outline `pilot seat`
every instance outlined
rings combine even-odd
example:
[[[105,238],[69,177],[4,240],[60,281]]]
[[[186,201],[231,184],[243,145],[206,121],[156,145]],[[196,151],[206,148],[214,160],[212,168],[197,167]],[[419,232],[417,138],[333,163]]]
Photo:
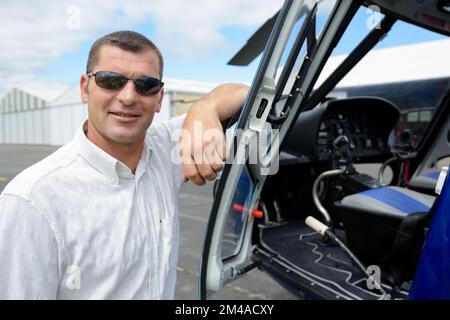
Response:
[[[393,186],[387,186],[367,190],[347,196],[334,204],[334,210],[341,217],[344,227],[348,244],[359,258],[367,264],[381,266],[385,276],[391,283],[396,284],[400,283],[404,280],[412,278],[425,236],[424,230],[434,203],[435,197],[404,188]]]

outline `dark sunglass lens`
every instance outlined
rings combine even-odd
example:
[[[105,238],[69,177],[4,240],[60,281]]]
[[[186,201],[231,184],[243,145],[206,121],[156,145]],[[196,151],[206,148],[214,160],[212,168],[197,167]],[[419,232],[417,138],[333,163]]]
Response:
[[[127,79],[123,76],[119,74],[112,72],[97,72],[95,78],[97,86],[107,89],[115,90],[119,89],[123,87],[127,81]]]
[[[142,94],[149,95],[155,94],[159,92],[162,86],[162,82],[159,80],[154,78],[148,77],[140,77],[135,81],[137,93],[138,92]]]

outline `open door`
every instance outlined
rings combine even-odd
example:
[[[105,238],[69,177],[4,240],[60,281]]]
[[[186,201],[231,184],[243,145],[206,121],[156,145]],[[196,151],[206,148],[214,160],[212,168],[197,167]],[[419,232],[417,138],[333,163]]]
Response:
[[[277,173],[278,166],[278,147],[299,113],[307,107],[307,99],[335,44],[342,34],[360,4],[358,1],[347,1],[287,0],[278,13],[274,27],[267,44],[256,75],[236,126],[231,151],[216,191],[204,242],[199,283],[199,299],[206,299],[208,295],[218,290],[226,284],[256,266],[252,261],[252,232],[255,219],[261,218],[261,212],[257,211],[260,194],[267,176]],[[324,2],[329,8],[327,19],[317,20],[318,8]],[[317,31],[320,23],[321,31]]]

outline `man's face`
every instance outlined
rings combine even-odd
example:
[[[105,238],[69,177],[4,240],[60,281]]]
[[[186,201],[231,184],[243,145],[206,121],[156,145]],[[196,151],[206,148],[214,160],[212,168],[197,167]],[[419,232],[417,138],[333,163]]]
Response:
[[[82,101],[88,104],[88,138],[97,143],[111,145],[133,145],[143,142],[147,131],[153,119],[155,113],[160,111],[164,92],[162,88],[157,94],[147,96],[137,93],[133,81],[129,80],[124,87],[118,90],[111,90],[100,88],[95,82],[94,77],[89,78],[84,74],[80,81]],[[93,67],[92,72],[103,71],[113,71],[134,79],[144,76],[159,78],[160,68],[157,55],[150,49],[137,53],[128,52],[113,46],[103,46],[100,50],[99,62]]]

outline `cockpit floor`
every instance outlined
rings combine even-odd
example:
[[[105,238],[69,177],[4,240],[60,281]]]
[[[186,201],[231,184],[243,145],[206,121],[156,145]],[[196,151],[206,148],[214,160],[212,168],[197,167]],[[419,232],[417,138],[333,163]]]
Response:
[[[304,222],[297,222],[273,227],[263,227],[261,231],[261,243],[264,249],[272,251],[279,259],[293,267],[294,271],[313,280],[314,284],[324,287],[324,290],[331,290],[338,298],[357,299],[366,299],[370,300],[382,298],[377,289],[369,290],[366,276],[355,266],[343,251],[337,244],[323,241],[321,236],[305,225]],[[338,237],[345,242],[345,236],[344,232],[340,230],[334,231]]]

